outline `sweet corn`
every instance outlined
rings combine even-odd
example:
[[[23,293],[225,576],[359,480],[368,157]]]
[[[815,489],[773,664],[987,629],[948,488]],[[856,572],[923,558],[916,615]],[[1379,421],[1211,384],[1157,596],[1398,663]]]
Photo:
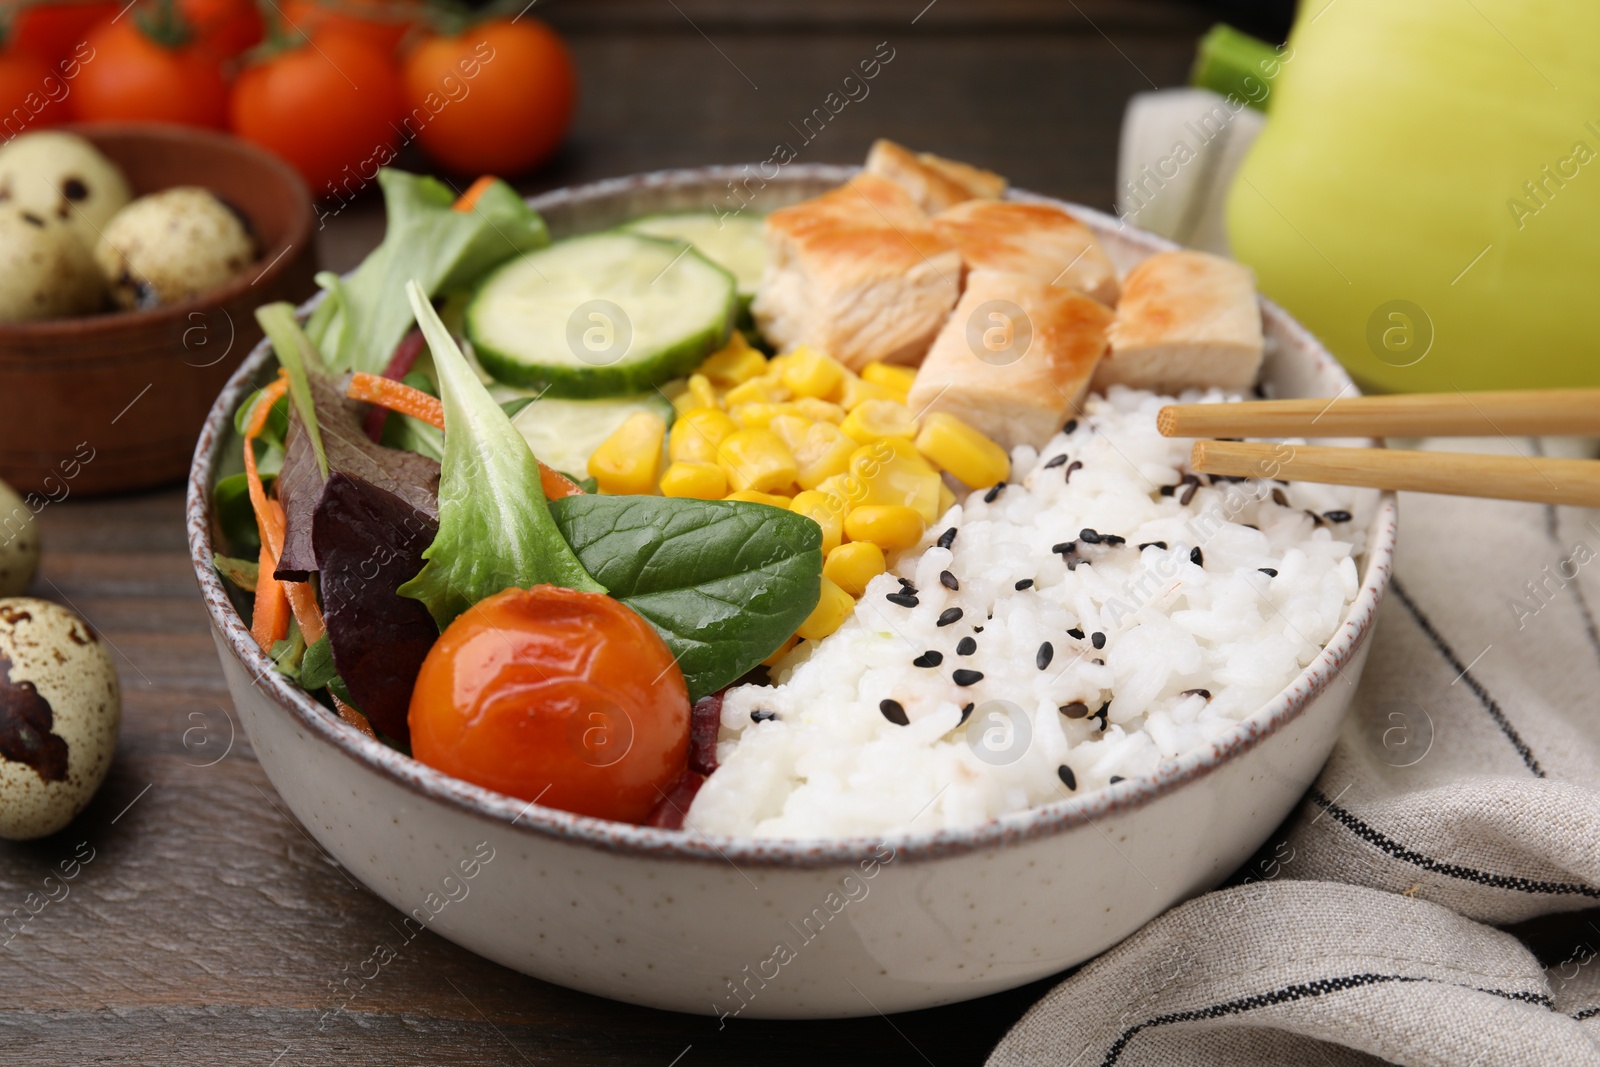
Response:
[[[831,423],[817,422],[808,427],[802,440],[793,450],[797,465],[797,482],[804,489],[816,489],[824,479],[847,472],[850,458],[858,445]]]
[[[833,581],[852,596],[858,598],[863,595],[870,580],[886,570],[886,561],[881,549],[871,541],[853,541],[838,546],[827,554],[823,568],[823,575]]]
[[[912,547],[921,539],[926,525],[921,515],[911,507],[895,505],[865,505],[852,509],[844,521],[844,532],[852,542],[861,541],[871,542],[886,552]]]
[[[796,396],[816,398],[825,400],[837,395],[842,389],[846,372],[843,366],[827,355],[803,345],[787,356],[782,371],[782,381]]]
[[[957,498],[953,491],[941,481],[939,489],[938,512],[941,515],[945,514],[956,502]]]
[[[738,427],[727,414],[713,408],[695,408],[681,414],[673,424],[669,439],[669,459],[674,462],[717,463],[717,445]]]
[[[741,490],[730,494],[723,499],[735,501],[759,503],[780,508],[787,510],[790,503],[790,498],[780,495],[772,494],[751,490]]]
[[[917,432],[917,421],[908,407],[895,401],[879,400],[867,400],[851,409],[840,425],[841,431],[859,443],[864,445],[881,438],[894,437],[912,438]]]
[[[815,490],[807,490],[795,495],[789,509],[797,514],[803,515],[818,523],[822,530],[822,551],[825,555],[840,546],[843,539],[843,521],[848,507],[840,497]]]
[[[938,517],[940,475],[916,450],[911,441],[903,437],[889,437],[860,447],[851,455],[849,472],[865,489],[849,499],[854,504],[909,506],[915,510],[925,523],[933,523]]]
[[[778,436],[793,453],[798,449],[811,425],[811,421],[795,414],[783,413],[774,416],[767,425],[768,429]]]
[[[750,346],[742,333],[735,329],[725,347],[710,356],[701,364],[699,371],[717,385],[726,388],[741,384],[767,372],[767,359],[760,351]]]
[[[796,631],[799,637],[809,640],[819,640],[835,632],[855,607],[853,598],[825,575],[821,580],[821,592],[817,606]]]
[[[741,429],[767,429],[775,418],[781,415],[797,413],[792,404],[787,402],[750,402],[731,406],[730,413]]]
[[[976,488],[994,485],[1008,476],[1010,467],[1007,453],[1001,446],[958,418],[942,412],[926,414],[914,441],[919,452],[937,466],[948,472],[969,487]]]
[[[867,400],[883,400],[901,402],[905,401],[905,394],[878,384],[866,381],[858,377],[852,376],[846,380],[839,403],[847,411],[851,410]]]
[[[901,394],[908,394],[918,372],[913,368],[888,364],[878,361],[874,361],[867,364],[862,370],[860,376],[864,381],[890,389]]]
[[[828,477],[814,487],[819,491],[833,495],[845,501],[848,507],[853,507],[865,502],[866,487],[852,475],[847,472]]]
[[[763,492],[781,491],[794,483],[798,473],[795,459],[780,437],[768,430],[758,429],[742,429],[730,434],[719,443],[718,461],[727,473],[730,485],[737,490],[752,489]]]
[[[754,403],[776,403],[788,400],[790,396],[789,389],[769,373],[765,375],[750,379],[729,389],[723,398],[729,408],[739,405]]]
[[[597,480],[601,492],[611,494],[652,494],[655,489],[666,425],[663,419],[653,412],[639,411],[631,415],[597,448],[588,461],[588,473]]]
[[[660,480],[660,488],[663,496],[714,500],[723,498],[727,492],[727,477],[721,467],[713,462],[672,462]]]
[[[846,414],[843,408],[837,404],[812,397],[801,397],[789,403],[796,413],[810,420],[836,424],[841,423]]]
[[[773,667],[799,643],[798,635],[791,635],[768,658],[762,661],[762,666]]]
[[[679,414],[698,408],[717,408],[721,406],[714,388],[708,378],[702,374],[696,373],[690,375],[683,391],[674,397],[672,403]]]

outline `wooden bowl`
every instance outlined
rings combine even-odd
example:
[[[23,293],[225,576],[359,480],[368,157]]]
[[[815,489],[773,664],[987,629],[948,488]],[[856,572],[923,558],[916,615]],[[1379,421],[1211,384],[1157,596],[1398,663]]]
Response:
[[[136,197],[180,184],[206,187],[239,209],[250,222],[262,254],[255,265],[232,284],[194,300],[153,309],[0,326],[0,477],[22,492],[59,500],[70,494],[95,494],[138,489],[180,481],[189,469],[195,438],[218,391],[262,335],[252,314],[257,306],[277,300],[300,302],[314,291],[313,211],[307,188],[293,168],[253,145],[220,132],[168,125],[117,123],[63,127],[85,137],[123,170]]]

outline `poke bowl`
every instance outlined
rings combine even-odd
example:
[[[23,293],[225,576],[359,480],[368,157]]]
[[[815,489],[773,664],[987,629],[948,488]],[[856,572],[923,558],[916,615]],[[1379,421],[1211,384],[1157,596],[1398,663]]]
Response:
[[[1219,884],[1253,853],[1298,802],[1327,758],[1353,696],[1392,563],[1398,521],[1394,495],[1369,492],[1339,511],[1316,488],[1260,482],[1265,498],[1214,539],[1130,544],[1110,526],[1069,530],[1047,555],[1038,583],[1006,573],[985,620],[945,621],[996,580],[970,576],[1012,551],[1003,538],[981,540],[981,521],[1022,525],[1078,514],[1059,486],[1095,486],[1094,462],[1125,463],[1124,482],[1172,466],[1118,429],[1155,415],[1151,397],[1111,389],[1037,447],[1011,448],[1012,480],[959,496],[888,571],[870,580],[835,630],[771,650],[769,674],[720,691],[712,725],[722,762],[685,794],[663,787],[649,819],[581,814],[450,774],[358,722],[344,699],[314,698],[263,647],[244,598],[218,571],[235,534],[216,489],[239,472],[244,416],[279,374],[273,348],[265,341],[241,365],[218,397],[197,443],[186,512],[191,553],[229,688],[258,760],[296,819],[354,877],[402,912],[405,938],[427,929],[495,962],[552,983],[637,1004],[716,1017],[831,1018],[920,1009],[1000,992],[1061,971],[1102,952],[1169,907]],[[1265,611],[1283,620],[1216,674],[1230,686],[1269,686],[1244,709],[1214,717],[1209,688],[1145,699],[1152,710],[1121,722],[1113,699],[1062,702],[1057,723],[1002,701],[920,698],[918,669],[970,665],[1051,675],[1068,659],[1089,671],[1118,669],[1122,633],[1064,625],[1056,606],[1014,607],[1087,563],[1114,576],[1137,614],[1184,579],[1157,569],[1166,591],[1141,592],[1116,553],[1203,569],[1236,558],[1256,583],[1287,579],[1291,565],[1259,566],[1249,545],[1308,513],[1285,560],[1329,556],[1315,583],[1335,605],[1278,675],[1239,681],[1311,617],[1296,602],[1254,609],[1219,597],[1210,618],[1224,626],[1229,611]],[[557,241],[724,203],[752,168],[712,167],[632,176],[554,192],[529,201]],[[1261,299],[1258,388],[1275,397],[1340,395],[1354,387],[1323,346],[1274,305]],[[871,744],[898,743],[920,728],[927,749],[891,748],[884,764],[831,775],[819,761],[850,761],[851,736],[810,741],[809,755],[761,759],[761,744],[826,714],[834,693],[841,705],[869,704]],[[1092,210],[1011,189],[1000,201],[1068,212],[1087,226],[1131,298],[1131,268],[1174,247]],[[760,182],[760,212],[811,202],[857,178],[859,167],[793,164]],[[1135,494],[1161,514],[1226,498],[1230,484],[1166,475]],[[833,689],[852,640],[865,658],[917,664],[866,670],[858,688]],[[972,651],[1006,631],[1028,651]],[[1184,667],[1164,667],[1149,692],[1179,684]],[[1085,737],[1102,746],[1095,762],[1071,754]],[[672,646],[695,695],[696,660]],[[1159,642],[1145,652],[1155,662],[1183,656]],[[422,754],[417,704],[411,704],[411,741]],[[877,699],[889,683],[908,687],[902,699]],[[298,309],[315,330],[320,303]],[[1183,742],[1150,739],[1184,726]],[[1088,462],[1054,461],[1061,448]],[[1047,770],[1016,779],[1033,760]],[[1034,650],[1041,627],[1057,635]],[[1129,744],[1116,756],[1103,737]]]

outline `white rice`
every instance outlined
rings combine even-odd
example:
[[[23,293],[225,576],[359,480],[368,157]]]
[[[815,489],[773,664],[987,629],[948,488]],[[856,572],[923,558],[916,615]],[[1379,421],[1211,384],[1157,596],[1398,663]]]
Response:
[[[1118,387],[1090,399],[1073,432],[1058,435],[1039,452],[1023,446],[1013,452],[1014,478],[991,503],[980,490],[955,506],[871,585],[849,620],[830,638],[800,645],[773,670],[773,685],[734,688],[724,698],[718,769],[698,792],[686,823],[702,832],[775,837],[832,837],[967,826],[1151,773],[1163,761],[1197,749],[1263,708],[1317,655],[1339,626],[1359,587],[1356,564],[1377,497],[1371,491],[1257,480],[1198,487],[1185,507],[1180,485],[1192,441],[1160,437],[1155,412],[1174,399]],[[898,576],[911,581],[919,604],[908,609],[884,598],[902,591]],[[1126,544],[1085,544],[1084,529],[1125,538]],[[981,672],[982,680],[960,687],[951,677],[957,669]],[[896,725],[882,702],[897,701],[910,725]],[[1349,511],[1350,520],[1315,522],[1310,513]],[[1213,391],[1183,395],[1184,402],[1233,399]],[[930,649],[943,655],[937,668],[912,664]],[[949,527],[959,531],[948,549],[935,543]],[[960,621],[937,625],[950,608],[961,608]],[[977,650],[959,656],[957,643],[970,636]],[[960,583],[951,591],[939,579],[947,569]],[[1052,645],[1048,666],[1039,668],[1043,643]],[[1073,554],[1052,550],[1078,539]],[[1046,466],[1064,452],[1068,463]]]

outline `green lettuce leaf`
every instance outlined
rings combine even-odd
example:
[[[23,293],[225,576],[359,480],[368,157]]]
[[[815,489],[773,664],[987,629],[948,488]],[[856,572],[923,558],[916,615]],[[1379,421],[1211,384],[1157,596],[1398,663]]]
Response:
[[[383,168],[377,176],[385,198],[387,225],[384,240],[346,280],[325,272],[317,278],[329,294],[307,324],[309,334],[334,372],[354,370],[380,374],[415,318],[405,295],[406,282],[416,279],[429,297],[471,285],[491,268],[516,255],[550,243],[545,222],[505,182],[495,182],[481,194],[470,212],[454,211],[455,194],[439,180]]]
[[[525,440],[484,387],[435,312],[422,285],[413,280],[405,287],[414,313],[432,353],[444,410],[445,438],[439,494],[439,533],[422,556],[427,561],[419,574],[398,589],[400,594],[423,602],[442,630],[475,602],[513,586],[527,588],[537,584],[552,584],[584,591],[607,592],[588,573],[557,528],[543,492],[538,463]]]

